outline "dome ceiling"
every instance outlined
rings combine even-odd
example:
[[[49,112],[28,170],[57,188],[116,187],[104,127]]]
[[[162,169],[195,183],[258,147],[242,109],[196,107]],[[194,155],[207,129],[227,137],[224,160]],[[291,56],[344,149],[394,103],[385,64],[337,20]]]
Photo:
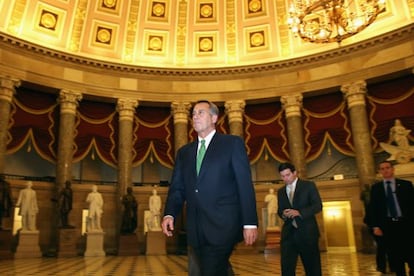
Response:
[[[241,66],[281,61],[338,48],[337,43],[325,44],[315,44],[303,42],[298,38],[293,37],[287,25],[288,0],[181,0],[177,1],[159,0],[47,0],[41,1],[3,0],[0,4],[0,31],[7,34],[50,49],[97,60],[135,66],[173,68],[209,68]],[[388,0],[387,9],[374,23],[361,33],[344,41],[342,45],[351,44],[381,34],[388,32],[413,22],[414,5],[412,1],[404,0]]]

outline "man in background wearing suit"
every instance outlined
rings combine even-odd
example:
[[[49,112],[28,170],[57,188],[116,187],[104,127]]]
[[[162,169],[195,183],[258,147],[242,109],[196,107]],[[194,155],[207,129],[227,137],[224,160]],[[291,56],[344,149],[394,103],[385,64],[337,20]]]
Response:
[[[368,207],[369,215],[368,223],[371,228],[374,235],[383,238],[386,250],[389,257],[390,266],[395,272],[397,276],[406,276],[405,265],[406,261],[410,269],[410,275],[414,275],[414,188],[412,182],[394,177],[394,165],[389,161],[384,161],[379,164],[379,171],[384,179],[372,185],[371,189],[370,202]]]
[[[177,153],[171,183],[166,202],[162,224],[162,230],[168,236],[172,236],[174,228],[174,218],[181,212],[183,204],[186,203],[186,209],[187,241],[192,251],[202,276],[227,276],[230,256],[236,244],[244,239],[245,245],[252,245],[256,240],[258,233],[257,227],[258,223],[255,194],[252,182],[249,162],[243,140],[237,136],[220,134],[216,132],[215,125],[218,119],[219,111],[216,105],[208,101],[198,101],[193,108],[192,115],[193,127],[198,135],[198,139],[182,147]],[[203,161],[196,162],[198,156],[202,156],[205,151]],[[202,165],[198,168],[197,163]]]
[[[289,163],[281,163],[278,169],[281,177],[286,185],[278,190],[278,215],[282,218],[284,222],[281,233],[281,268],[282,276],[294,276],[295,274],[298,256],[300,256],[307,276],[321,276],[321,263],[318,239],[320,235],[316,218],[316,214],[322,211],[322,202],[316,186],[314,182],[298,179],[295,167]]]

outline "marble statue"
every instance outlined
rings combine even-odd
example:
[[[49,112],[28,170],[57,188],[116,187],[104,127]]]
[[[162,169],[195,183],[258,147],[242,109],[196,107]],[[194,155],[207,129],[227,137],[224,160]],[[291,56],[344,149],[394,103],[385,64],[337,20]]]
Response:
[[[161,197],[157,194],[157,190],[153,188],[152,194],[149,199],[149,205],[150,213],[146,221],[147,225],[149,231],[161,231],[160,221],[161,219],[161,208],[162,204]]]
[[[123,211],[123,216],[122,220],[121,233],[124,234],[129,234],[134,233],[135,230],[137,226],[137,211],[138,205],[137,201],[134,196],[132,187],[128,187],[127,189],[127,193],[122,197],[122,203],[124,208]]]
[[[266,205],[267,209],[267,227],[273,227],[277,226],[277,198],[274,192],[274,189],[270,187],[269,192],[265,197],[264,201]]]
[[[414,146],[411,146],[409,142],[408,136],[411,131],[404,127],[399,119],[396,119],[393,127],[391,127],[390,132],[391,143],[387,143],[381,142],[380,145],[386,152],[390,154],[390,156],[387,160],[391,161],[395,160],[398,164],[405,164],[410,162],[414,157]]]
[[[92,192],[89,193],[87,197],[86,201],[89,205],[88,216],[87,230],[88,232],[95,231],[102,231],[101,223],[101,219],[103,211],[103,206],[104,202],[101,193],[98,192],[98,188],[97,185],[93,185],[92,188]]]
[[[20,190],[18,199],[16,205],[18,207],[20,207],[19,213],[22,217],[22,231],[37,231],[36,224],[36,217],[39,210],[38,208],[36,192],[32,188],[33,184],[32,181],[28,181],[24,189]]]

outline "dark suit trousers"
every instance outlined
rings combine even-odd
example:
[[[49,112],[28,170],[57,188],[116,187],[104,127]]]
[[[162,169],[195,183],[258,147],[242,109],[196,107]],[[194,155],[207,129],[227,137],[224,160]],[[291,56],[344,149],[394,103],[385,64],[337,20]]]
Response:
[[[405,263],[408,263],[410,271],[410,276],[414,274],[414,267],[413,238],[413,234],[408,222],[404,220],[400,221],[396,221],[388,220],[385,226],[384,231],[384,237],[385,245],[389,254],[390,262],[391,266],[395,271],[397,276],[403,276],[407,275],[405,267]]]
[[[376,262],[377,270],[382,271],[386,271],[387,269],[387,263],[388,255],[387,253],[385,244],[384,239],[382,236],[377,236],[373,235],[376,245]],[[389,261],[390,269],[392,271],[394,271],[394,269]]]
[[[319,249],[318,238],[311,242],[307,239],[303,239],[299,234],[299,233],[296,229],[292,228],[288,236],[281,241],[281,262],[282,276],[292,276],[296,275],[296,268],[297,264],[298,256],[300,256],[302,262],[307,276],[322,276],[321,267],[320,251]]]
[[[200,276],[225,276],[232,275],[231,265],[230,264],[229,259],[235,246],[231,245],[229,246],[202,246],[198,248],[193,248],[193,262],[195,262],[199,268]]]

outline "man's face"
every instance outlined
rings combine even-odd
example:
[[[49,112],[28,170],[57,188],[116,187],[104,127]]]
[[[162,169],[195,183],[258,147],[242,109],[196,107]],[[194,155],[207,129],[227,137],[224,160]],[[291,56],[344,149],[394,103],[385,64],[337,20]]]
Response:
[[[286,169],[282,171],[281,170],[280,175],[285,184],[289,185],[292,184],[297,177],[297,175],[296,171],[292,172],[290,169]]]
[[[394,169],[391,164],[387,163],[381,163],[379,166],[379,172],[382,176],[382,177],[386,179],[393,178],[394,176]]]
[[[193,122],[193,126],[194,130],[198,133],[199,136],[204,137],[212,131],[217,120],[217,115],[212,115],[210,112],[209,105],[206,103],[199,103],[194,106],[192,116]]]

